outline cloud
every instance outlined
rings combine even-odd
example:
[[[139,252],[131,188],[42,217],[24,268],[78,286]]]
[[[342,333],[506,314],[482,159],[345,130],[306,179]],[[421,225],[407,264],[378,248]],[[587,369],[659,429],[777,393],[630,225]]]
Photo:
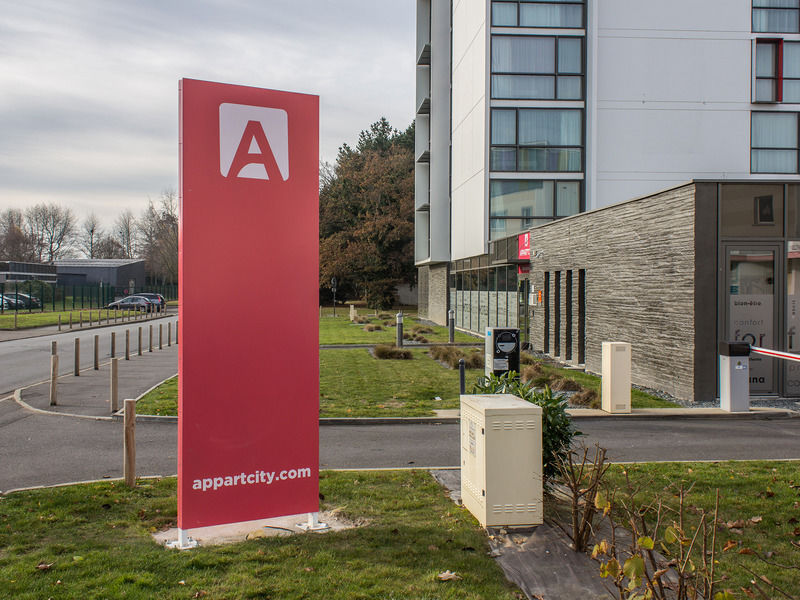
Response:
[[[341,143],[354,143],[361,129],[385,115],[396,128],[405,128],[413,118],[415,1],[214,0],[130,1],[115,0],[27,0],[23,2],[4,2],[0,36],[0,132],[0,209],[50,199],[72,206],[80,214],[92,209],[110,223],[123,208],[138,210],[165,187],[177,187],[178,80],[185,77],[312,93],[321,96],[321,157],[332,162]]]

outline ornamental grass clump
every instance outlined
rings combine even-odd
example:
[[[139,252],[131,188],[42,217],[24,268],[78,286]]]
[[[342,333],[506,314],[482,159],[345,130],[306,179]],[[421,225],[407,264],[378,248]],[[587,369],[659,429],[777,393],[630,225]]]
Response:
[[[383,330],[383,326],[379,324],[370,324],[372,323],[365,325],[363,329],[367,332],[381,331]]]
[[[377,345],[373,350],[374,356],[379,359],[390,359],[409,360],[413,358],[413,354],[410,350],[402,349],[392,345]]]

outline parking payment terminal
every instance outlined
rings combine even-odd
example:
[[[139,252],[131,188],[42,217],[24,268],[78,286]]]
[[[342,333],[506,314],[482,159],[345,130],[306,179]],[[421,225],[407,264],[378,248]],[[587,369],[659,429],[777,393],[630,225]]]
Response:
[[[492,374],[499,375],[511,371],[519,373],[520,369],[520,330],[516,328],[499,328],[495,327],[486,329],[485,346],[485,373],[487,377]]]

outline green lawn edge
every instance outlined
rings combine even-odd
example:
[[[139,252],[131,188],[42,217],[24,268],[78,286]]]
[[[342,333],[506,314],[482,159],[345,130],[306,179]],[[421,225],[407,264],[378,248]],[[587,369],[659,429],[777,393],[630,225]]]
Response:
[[[17,600],[82,598],[175,599],[198,598],[324,598],[329,600],[427,598],[476,600],[486,598],[513,600],[519,596],[488,552],[488,537],[466,510],[455,505],[427,471],[327,472],[320,473],[321,510],[334,510],[338,517],[360,526],[343,531],[256,539],[224,546],[201,547],[188,551],[165,550],[154,541],[150,534],[176,525],[176,479],[143,480],[132,490],[120,482],[95,483],[11,493],[0,498],[0,595]],[[436,575],[449,570],[460,578],[441,582]]]

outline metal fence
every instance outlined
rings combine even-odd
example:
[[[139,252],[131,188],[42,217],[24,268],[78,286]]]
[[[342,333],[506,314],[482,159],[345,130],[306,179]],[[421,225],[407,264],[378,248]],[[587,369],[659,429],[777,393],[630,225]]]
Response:
[[[125,286],[96,285],[59,285],[41,281],[26,281],[24,282],[0,282],[0,296],[19,301],[12,308],[0,299],[0,314],[11,312],[22,312],[29,313],[103,308],[116,299],[142,292],[158,293],[168,300],[176,300],[178,296],[178,285],[147,285],[130,289]]]

